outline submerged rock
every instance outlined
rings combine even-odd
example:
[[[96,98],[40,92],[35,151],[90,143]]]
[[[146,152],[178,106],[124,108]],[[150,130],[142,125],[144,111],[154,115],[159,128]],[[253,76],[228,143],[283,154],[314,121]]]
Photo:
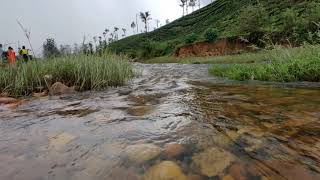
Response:
[[[171,143],[173,144],[166,144],[164,148],[166,150],[164,150],[167,157],[170,158],[177,157],[183,153],[185,149],[184,149],[183,145],[175,143]]]
[[[234,178],[232,176],[228,175],[225,176],[221,179],[224,180],[234,180]]]
[[[149,111],[152,111],[152,107],[150,106],[134,106],[129,108],[128,109],[128,114],[135,116],[142,116],[147,114],[151,112]]]
[[[184,175],[181,169],[175,162],[169,161],[164,161],[160,163],[151,167],[146,173],[143,177],[143,180],[187,180],[187,179],[186,175]]]
[[[202,174],[209,177],[213,177],[218,175],[226,169],[235,159],[235,157],[230,153],[222,149],[218,148],[210,148],[203,152],[192,157],[193,163],[200,170]]]
[[[65,85],[60,82],[57,82],[53,84],[50,89],[50,94],[53,95],[69,94],[74,93],[76,92],[75,87],[69,87]]]
[[[153,159],[160,155],[161,151],[161,148],[155,145],[151,144],[137,144],[139,145],[134,145],[128,146],[125,150],[125,152],[127,156],[130,161],[135,163],[140,164]]]
[[[48,149],[50,150],[54,150],[57,151],[61,150],[69,143],[75,139],[76,139],[76,136],[73,135],[68,133],[62,133],[55,136],[52,136],[48,138],[49,140],[49,145]]]

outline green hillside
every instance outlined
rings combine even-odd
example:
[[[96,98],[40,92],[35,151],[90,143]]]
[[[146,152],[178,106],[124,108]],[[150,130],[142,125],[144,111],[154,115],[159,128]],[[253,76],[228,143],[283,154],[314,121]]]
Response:
[[[315,42],[319,26],[314,22],[320,22],[320,0],[218,0],[213,3],[195,12],[177,20],[152,32],[131,36],[113,43],[109,46],[112,50],[118,53],[124,53],[130,55],[131,57],[148,58],[166,55],[171,53],[179,46],[183,45],[186,37],[192,33],[197,34],[197,41],[203,41],[203,34],[209,28],[216,28],[220,33],[220,37],[244,37],[254,44],[263,45],[261,40],[265,41],[267,40],[276,43],[283,42],[287,43],[298,44],[307,41]]]

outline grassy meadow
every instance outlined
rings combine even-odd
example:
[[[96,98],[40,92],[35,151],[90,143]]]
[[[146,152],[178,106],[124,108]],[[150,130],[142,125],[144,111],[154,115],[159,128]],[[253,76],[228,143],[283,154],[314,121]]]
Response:
[[[255,54],[251,57],[247,54],[241,59],[247,59],[249,56],[249,59],[257,58],[255,61],[263,63],[240,64],[222,65],[213,65],[209,70],[212,75],[220,76],[225,77],[236,80],[252,80],[271,81],[286,82],[301,81],[320,82],[320,45],[306,45],[301,47],[295,48],[284,48],[278,47],[272,50],[263,50],[262,52]],[[237,58],[241,58],[240,54]]]
[[[49,85],[55,82],[61,82],[69,86],[77,86],[80,91],[89,90],[100,90],[112,86],[120,86],[124,84],[132,77],[133,73],[132,67],[124,57],[108,54],[101,57],[97,56],[75,55],[43,60],[32,61],[26,64],[18,64],[15,66],[4,66],[0,67],[0,93],[4,92],[8,93],[12,96],[27,96],[34,92],[39,91],[39,88],[48,89]],[[46,77],[51,77],[48,79],[44,78]]]

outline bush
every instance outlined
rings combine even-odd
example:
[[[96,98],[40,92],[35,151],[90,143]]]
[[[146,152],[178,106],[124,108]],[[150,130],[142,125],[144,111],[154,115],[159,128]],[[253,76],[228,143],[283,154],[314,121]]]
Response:
[[[192,34],[187,35],[185,39],[185,43],[188,44],[194,43],[197,39],[198,38],[196,34],[194,33],[190,33]]]
[[[205,33],[204,36],[205,40],[209,42],[215,42],[219,37],[219,31],[217,29],[213,28],[209,28]]]

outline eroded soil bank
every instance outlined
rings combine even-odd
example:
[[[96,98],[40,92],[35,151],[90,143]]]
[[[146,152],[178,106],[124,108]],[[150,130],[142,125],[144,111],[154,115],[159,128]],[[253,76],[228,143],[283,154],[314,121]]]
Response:
[[[234,82],[208,77],[208,65],[180,65],[176,64],[160,65],[139,65],[135,68],[143,73],[125,87],[112,88],[103,92],[88,92],[74,95],[37,98],[31,100],[15,109],[0,108],[0,180],[15,179],[19,180],[48,179],[66,180],[73,179],[88,179],[133,180],[137,179],[158,180],[197,180],[220,179],[226,180],[239,179],[320,179],[320,92],[319,85],[302,83],[289,85]]]

